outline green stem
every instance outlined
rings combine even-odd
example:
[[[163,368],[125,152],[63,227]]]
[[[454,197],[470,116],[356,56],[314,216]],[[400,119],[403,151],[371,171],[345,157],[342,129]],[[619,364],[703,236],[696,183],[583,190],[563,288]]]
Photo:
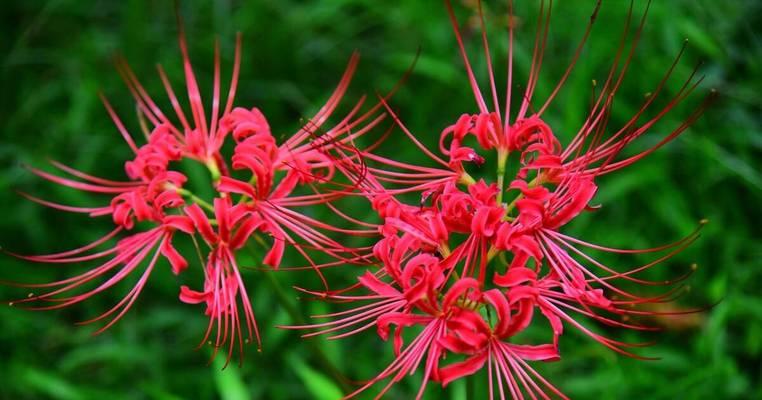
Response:
[[[464,171],[459,178],[458,183],[468,186],[472,185],[476,183],[475,179],[468,174],[468,173]]]
[[[209,211],[214,212],[214,208],[211,204],[200,198],[187,189],[179,188],[174,189],[181,195],[188,198],[194,202],[198,204]]]
[[[519,194],[505,207],[506,211],[506,217],[512,211],[516,204],[518,200],[522,199],[523,198],[523,194]]]
[[[476,376],[477,375],[473,374],[465,377],[466,381],[466,399],[469,400],[474,400],[478,398],[476,394],[476,381],[475,383]]]
[[[497,201],[498,205],[502,205],[503,191],[504,185],[504,181],[506,166],[508,155],[508,151],[498,150],[498,154],[497,177],[497,182],[498,188]]]
[[[221,173],[216,161],[212,158],[205,163],[210,173],[213,182],[216,183],[218,182],[221,176]]]

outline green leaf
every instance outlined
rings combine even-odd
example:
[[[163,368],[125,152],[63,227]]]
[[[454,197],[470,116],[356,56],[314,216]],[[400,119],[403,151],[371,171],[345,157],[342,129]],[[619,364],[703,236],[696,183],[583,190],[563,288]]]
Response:
[[[343,394],[337,385],[324,375],[316,371],[301,360],[292,356],[288,358],[289,363],[294,369],[297,374],[304,384],[307,390],[315,400],[334,400],[342,398]]]
[[[214,380],[218,391],[222,400],[244,400],[249,398],[246,386],[240,375],[238,367],[232,364],[225,365],[224,357],[219,356],[214,359],[212,368],[214,376]]]
[[[68,400],[80,399],[84,397],[78,388],[63,378],[48,371],[32,367],[25,367],[20,375],[21,380],[28,388],[31,393],[44,394],[52,399]]]

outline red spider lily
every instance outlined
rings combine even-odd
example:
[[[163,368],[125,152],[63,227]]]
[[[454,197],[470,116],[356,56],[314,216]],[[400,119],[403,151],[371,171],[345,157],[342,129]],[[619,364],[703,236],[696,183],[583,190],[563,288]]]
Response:
[[[216,198],[214,204],[216,232],[212,227],[208,218],[198,205],[192,205],[186,208],[185,212],[203,239],[211,248],[205,270],[204,292],[193,291],[186,286],[181,286],[180,301],[193,304],[203,302],[207,304],[206,313],[210,318],[209,327],[203,340],[202,344],[210,337],[213,325],[216,324],[215,350],[229,342],[228,361],[231,357],[237,337],[241,353],[243,348],[244,334],[241,328],[241,321],[245,323],[248,336],[247,341],[251,341],[256,335],[257,344],[261,342],[253,311],[237,264],[235,260],[234,252],[244,246],[254,231],[266,222],[261,217],[249,211],[242,205],[233,206],[229,198]],[[244,314],[243,321],[239,315],[238,294]]]
[[[98,333],[111,326],[130,308],[145,285],[160,256],[165,257],[176,275],[189,267],[184,255],[171,244],[177,231],[193,236],[199,235],[208,246],[202,290],[180,287],[180,300],[186,303],[205,303],[209,326],[203,340],[214,346],[213,357],[220,348],[227,347],[227,362],[231,359],[236,346],[242,356],[244,343],[261,342],[253,311],[236,258],[236,253],[252,239],[262,242],[261,234],[273,236],[272,248],[263,256],[262,263],[273,268],[280,267],[286,245],[292,246],[316,270],[323,266],[350,263],[367,263],[369,249],[347,248],[331,237],[336,234],[355,235],[375,235],[376,229],[341,229],[297,210],[306,206],[326,206],[348,219],[330,203],[353,191],[354,186],[334,182],[335,164],[342,164],[331,153],[352,149],[352,141],[368,132],[385,118],[377,113],[378,105],[361,114],[364,97],[334,126],[324,129],[346,92],[357,65],[358,55],[353,55],[334,92],[307,124],[282,143],[277,144],[267,120],[259,109],[232,108],[240,67],[241,35],[236,40],[235,60],[227,99],[223,106],[221,102],[219,45],[215,46],[213,93],[210,117],[206,114],[181,27],[179,39],[192,118],[187,118],[165,72],[159,66],[159,73],[175,115],[171,117],[159,108],[123,60],[117,65],[143,117],[147,142],[139,147],[107,100],[102,97],[106,109],[135,157],[125,162],[126,182],[96,177],[55,162],[54,166],[66,174],[60,176],[32,168],[32,172],[45,179],[70,188],[111,197],[107,205],[96,207],[75,207],[24,195],[35,202],[61,210],[88,214],[92,217],[110,216],[117,228],[104,237],[80,248],[55,254],[19,257],[41,263],[81,263],[98,260],[101,264],[81,274],[60,281],[43,284],[20,284],[27,287],[50,288],[49,292],[24,299],[13,304],[44,302],[54,304],[30,307],[34,309],[60,308],[83,301],[110,288],[138,270],[143,270],[132,290],[113,308],[86,323],[113,317]],[[186,188],[187,178],[175,169],[182,159],[196,160],[208,168],[216,194],[214,199],[204,200]],[[334,257],[336,261],[325,264],[314,263],[308,249]],[[251,172],[251,179],[245,182],[232,177],[230,167]],[[124,231],[130,233],[109,250],[96,250]],[[229,159],[221,152],[226,140],[235,141],[235,151]],[[85,285],[103,280],[95,289],[84,290]],[[316,185],[324,185],[332,190],[320,191]]]
[[[375,398],[381,398],[391,387],[394,383],[399,381],[406,375],[411,374],[417,370],[425,356],[424,369],[424,377],[416,399],[420,399],[423,395],[428,381],[436,376],[439,361],[443,354],[443,341],[447,332],[446,328],[448,321],[461,310],[456,301],[464,297],[468,299],[477,296],[479,283],[475,280],[470,278],[464,278],[456,282],[443,297],[441,302],[434,298],[424,297],[417,299],[416,311],[421,313],[405,312],[391,312],[380,316],[377,321],[378,333],[383,340],[387,340],[392,326],[396,327],[393,340],[396,359],[377,376],[347,397],[351,397],[369,388],[380,381],[390,378],[389,382],[379,393]],[[415,326],[423,326],[422,332],[405,347],[402,336],[403,330]]]
[[[624,51],[631,29],[632,5],[628,14],[620,44],[607,77],[586,118],[576,135],[564,146],[542,118],[576,65],[601,4],[596,2],[587,28],[569,66],[540,107],[533,107],[549,29],[552,1],[541,1],[529,78],[518,103],[513,105],[513,6],[509,0],[508,83],[502,108],[498,98],[483,15],[478,1],[481,37],[488,68],[491,99],[484,98],[466,52],[455,14],[448,0],[447,7],[478,111],[461,115],[454,124],[441,131],[438,155],[424,146],[405,126],[385,99],[379,100],[402,131],[438,167],[419,166],[372,153],[373,147],[359,150],[359,155],[341,148],[332,148],[341,160],[336,169],[357,183],[356,189],[367,198],[383,222],[379,229],[382,237],[373,248],[378,269],[366,271],[354,285],[338,293],[305,291],[326,300],[361,304],[344,311],[318,316],[330,320],[294,328],[316,329],[305,335],[330,334],[332,339],[348,337],[376,325],[381,338],[387,340],[390,325],[396,326],[394,347],[396,359],[384,370],[348,398],[387,378],[391,381],[380,391],[382,396],[397,380],[423,366],[424,379],[417,397],[431,379],[445,384],[488,367],[490,397],[510,398],[565,396],[526,362],[559,360],[558,345],[566,324],[613,350],[632,357],[644,358],[626,349],[647,344],[622,342],[603,336],[579,321],[578,317],[620,328],[650,331],[655,328],[618,319],[653,313],[636,307],[643,304],[669,302],[679,295],[679,289],[647,298],[618,287],[618,280],[641,285],[668,285],[686,278],[689,274],[664,282],[644,280],[637,275],[674,256],[697,238],[700,229],[669,245],[637,250],[617,249],[589,243],[560,233],[578,215],[598,208],[590,204],[598,189],[596,178],[634,163],[682,133],[705,110],[711,95],[687,119],[653,147],[622,159],[617,158],[629,144],[640,137],[699,86],[694,71],[676,95],[651,118],[641,121],[671,75],[683,51],[633,117],[611,134],[608,125],[613,101],[634,56],[648,9],[635,29],[630,50]],[[662,253],[652,261],[620,272],[584,253],[583,248],[620,254]],[[494,183],[474,179],[465,171],[466,163],[483,164],[483,149],[497,152],[497,175]],[[535,345],[522,343],[515,336],[537,320],[537,314],[549,322],[552,344]],[[508,187],[504,187],[508,157],[515,156],[519,166]],[[419,191],[421,204],[407,205],[397,195]],[[404,347],[400,331],[418,328],[418,337]],[[463,361],[443,362],[450,355]],[[503,201],[504,195],[514,195],[511,201]],[[478,146],[467,144],[472,136]],[[511,118],[513,106],[519,111]]]
[[[125,314],[142,290],[156,263],[160,254],[167,258],[175,274],[182,272],[188,264],[184,257],[172,246],[172,237],[177,230],[191,235],[194,231],[192,221],[184,216],[166,214],[170,211],[186,204],[174,189],[154,190],[165,185],[179,186],[185,178],[177,173],[166,173],[154,178],[150,185],[131,187],[114,198],[111,207],[99,209],[98,213],[108,210],[113,216],[117,228],[102,238],[80,248],[55,254],[31,256],[16,255],[21,258],[36,262],[57,264],[61,263],[72,264],[110,258],[106,262],[82,274],[62,280],[45,284],[22,284],[22,286],[36,288],[55,288],[51,291],[14,302],[16,304],[38,301],[51,302],[55,305],[28,307],[37,310],[62,308],[85,300],[110,288],[128,276],[140,266],[153,249],[154,253],[148,265],[131,291],[112,308],[99,316],[83,323],[95,322],[108,317],[119,311],[108,323],[96,332],[99,333],[111,326]],[[122,239],[112,249],[86,254],[91,250],[108,241],[121,231],[132,229],[135,219],[154,222],[156,226],[147,231],[134,233]],[[98,279],[105,280],[100,285],[83,293],[68,294]],[[100,186],[104,189],[116,186]],[[64,184],[68,181],[58,181]]]
[[[443,347],[454,354],[465,354],[469,357],[463,361],[450,364],[438,370],[437,377],[445,385],[459,378],[475,373],[489,363],[488,374],[491,388],[494,373],[501,398],[504,398],[505,390],[503,384],[507,384],[508,390],[512,398],[522,398],[522,390],[534,397],[535,393],[544,398],[549,398],[534,380],[538,380],[549,390],[563,398],[566,398],[561,392],[543,378],[527,364],[525,360],[544,361],[557,361],[560,357],[555,345],[516,345],[506,340],[526,328],[531,320],[532,306],[524,307],[526,297],[511,296],[510,302],[505,295],[495,288],[483,293],[480,303],[495,309],[496,321],[492,327],[479,312],[469,309],[461,309],[448,323],[449,332],[440,342]],[[511,315],[511,309],[515,310],[515,314]]]

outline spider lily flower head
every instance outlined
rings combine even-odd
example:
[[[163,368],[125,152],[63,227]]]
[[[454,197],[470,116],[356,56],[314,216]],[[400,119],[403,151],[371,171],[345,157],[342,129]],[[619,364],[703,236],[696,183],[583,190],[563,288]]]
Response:
[[[314,329],[305,336],[327,334],[334,340],[367,331],[375,325],[381,340],[391,338],[390,327],[395,327],[393,345],[395,360],[349,398],[388,378],[380,396],[405,375],[422,368],[424,375],[418,398],[432,380],[444,385],[483,369],[488,369],[490,397],[533,398],[565,397],[562,392],[529,366],[532,361],[553,361],[561,359],[561,336],[574,330],[625,356],[646,358],[630,350],[649,343],[626,343],[598,334],[590,322],[626,329],[655,330],[636,319],[654,312],[637,306],[672,301],[681,294],[680,286],[655,296],[643,296],[620,287],[622,282],[644,286],[673,285],[688,277],[690,272],[669,281],[648,281],[639,274],[673,257],[698,238],[702,222],[695,231],[670,244],[644,249],[620,249],[591,243],[562,233],[573,219],[600,207],[594,203],[599,176],[633,164],[685,131],[706,108],[712,94],[688,118],[653,147],[622,159],[620,154],[697,88],[701,80],[692,73],[676,96],[661,110],[651,110],[676,65],[669,66],[664,78],[631,118],[621,127],[611,129],[608,124],[614,98],[634,56],[648,9],[632,31],[633,10],[631,5],[620,42],[607,77],[579,131],[568,141],[562,141],[542,115],[553,110],[553,101],[578,62],[601,2],[593,4],[591,18],[569,65],[544,101],[538,104],[534,91],[539,81],[549,29],[552,1],[541,1],[533,53],[524,92],[516,94],[516,75],[513,70],[514,23],[509,23],[507,88],[502,104],[498,99],[481,2],[477,2],[482,45],[488,69],[490,98],[484,97],[470,61],[451,2],[445,2],[478,110],[462,114],[440,132],[438,153],[422,145],[384,98],[379,101],[412,144],[436,166],[416,165],[361,149],[361,161],[341,163],[337,170],[361,183],[356,186],[383,222],[379,230],[382,237],[372,249],[377,267],[359,276],[358,283],[339,293],[305,291],[326,300],[355,304],[349,309],[317,317],[325,321],[294,328]],[[652,261],[622,270],[606,265],[587,254],[591,250],[623,255],[654,254]],[[495,180],[475,179],[467,172],[469,163],[486,168],[486,151],[497,153]],[[547,343],[530,343],[518,334],[534,323],[549,326]],[[407,205],[402,194],[420,193],[420,203]],[[417,337],[405,346],[400,331],[417,331]],[[357,161],[355,154],[347,154],[343,161]],[[513,5],[509,0],[509,19],[513,21]],[[519,165],[512,173],[508,165]]]
[[[202,342],[213,345],[213,358],[223,348],[229,362],[237,348],[242,356],[245,343],[261,342],[253,310],[236,257],[248,242],[272,243],[261,259],[262,264],[274,268],[281,266],[286,247],[291,245],[317,272],[324,265],[313,262],[312,252],[324,253],[337,259],[328,265],[365,262],[370,249],[348,248],[332,237],[339,234],[376,235],[377,229],[340,229],[300,211],[307,206],[326,206],[343,215],[330,203],[353,191],[332,182],[337,161],[330,153],[336,148],[349,149],[354,139],[375,127],[384,117],[374,112],[381,106],[359,115],[363,97],[333,127],[327,124],[344,97],[358,62],[358,54],[353,54],[337,86],[326,102],[306,124],[281,143],[277,143],[265,115],[257,108],[233,107],[241,60],[241,41],[238,35],[227,100],[222,103],[219,44],[215,46],[211,113],[207,113],[190,60],[187,43],[181,25],[179,42],[191,115],[186,115],[168,77],[160,66],[159,73],[173,112],[162,111],[125,62],[119,59],[117,66],[138,108],[146,142],[139,145],[106,98],[101,96],[104,106],[133,155],[124,164],[126,180],[113,180],[94,176],[56,162],[51,164],[63,173],[55,174],[32,168],[33,173],[51,182],[78,190],[109,197],[104,206],[80,207],[61,204],[24,194],[28,198],[45,206],[95,217],[110,217],[116,228],[102,238],[77,249],[47,255],[17,256],[30,261],[51,264],[99,263],[82,273],[56,282],[38,284],[12,283],[48,291],[13,303],[35,309],[56,309],[76,304],[111,288],[119,282],[137,276],[135,286],[114,307],[84,323],[107,320],[99,333],[111,326],[129,310],[145,286],[153,269],[165,258],[174,273],[178,275],[195,266],[203,269],[203,281],[179,287],[179,300],[188,304],[204,303],[209,326]],[[181,159],[199,162],[208,169],[214,196],[205,200],[192,192],[188,180],[179,170]],[[194,265],[174,242],[178,234],[201,238],[206,247],[199,265]],[[235,145],[232,155],[224,154],[223,146],[229,140]],[[251,178],[245,182],[231,176],[235,169]],[[101,249],[123,234],[113,247]],[[324,185],[332,189],[325,192],[319,190]]]

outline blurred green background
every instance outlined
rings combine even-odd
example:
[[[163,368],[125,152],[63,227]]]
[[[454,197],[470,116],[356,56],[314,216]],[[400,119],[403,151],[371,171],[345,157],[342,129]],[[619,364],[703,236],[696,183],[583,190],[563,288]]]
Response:
[[[719,303],[707,312],[666,323],[664,332],[646,335],[605,331],[621,339],[659,341],[644,354],[661,357],[661,361],[643,362],[620,357],[571,330],[561,341],[563,361],[538,367],[572,398],[731,399],[762,398],[762,266],[762,212],[762,34],[762,3],[755,1],[676,0],[654,2],[635,60],[616,100],[611,127],[626,121],[667,70],[685,38],[690,40],[685,56],[664,92],[668,98],[699,61],[706,79],[695,96],[672,113],[634,147],[643,149],[677,125],[712,87],[722,95],[701,120],[682,137],[635,166],[603,178],[597,200],[604,208],[578,219],[566,232],[610,246],[647,247],[671,241],[691,231],[702,217],[711,221],[697,243],[647,276],[658,280],[681,274],[695,261],[700,266],[688,283],[692,290],[674,306],[686,308]],[[182,82],[173,5],[167,1],[129,0],[124,2],[55,0],[47,1],[5,1],[0,7],[0,54],[0,196],[2,203],[0,246],[22,253],[43,253],[73,248],[108,232],[108,221],[55,212],[22,199],[13,191],[22,190],[70,204],[99,204],[96,198],[44,183],[23,168],[23,163],[45,167],[48,157],[105,177],[121,178],[123,162],[130,154],[97,98],[99,89],[108,96],[132,131],[139,132],[130,95],[113,67],[113,55],[123,54],[160,105],[168,107],[153,64],[162,63],[178,88]],[[193,351],[207,324],[201,308],[178,302],[178,283],[196,282],[201,275],[195,263],[187,275],[176,278],[165,268],[159,268],[131,312],[106,334],[91,338],[95,326],[75,327],[73,323],[108,309],[125,291],[114,290],[86,303],[58,312],[31,312],[0,306],[0,399],[181,399],[192,398],[333,399],[340,392],[297,333],[272,327],[291,322],[261,271],[246,271],[248,286],[263,333],[265,350],[259,355],[251,348],[242,368],[207,365],[208,349]],[[259,1],[182,1],[180,8],[186,23],[193,61],[205,94],[210,92],[213,40],[220,37],[225,77],[232,61],[235,32],[243,32],[244,51],[237,105],[260,107],[278,136],[290,133],[328,97],[353,49],[363,56],[347,102],[365,93],[388,90],[411,64],[419,47],[422,53],[410,79],[392,101],[409,128],[430,145],[461,113],[475,110],[444,7],[437,1],[344,0],[324,1],[265,0]],[[563,141],[579,126],[589,101],[591,79],[604,80],[626,13],[626,1],[606,1],[584,54],[561,94],[545,115]],[[557,3],[537,99],[544,99],[564,70],[593,7],[593,0]],[[369,379],[392,359],[391,348],[370,331],[341,342],[312,339],[351,380]],[[33,265],[2,254],[0,278],[44,283],[81,267]],[[517,81],[525,80],[531,49],[536,4],[518,3]],[[504,2],[486,2],[494,56],[505,55]],[[296,282],[315,288],[320,287],[313,273],[278,273],[284,288]],[[444,391],[431,385],[427,398],[462,399],[465,386],[458,382]],[[412,398],[420,376],[406,380],[387,395],[395,400]],[[395,133],[396,156],[423,163],[413,146],[400,146],[402,134]],[[349,268],[328,273],[338,288],[361,272]],[[476,68],[484,64],[473,29],[465,28]],[[0,300],[25,297],[28,291],[0,286]],[[304,313],[327,312],[326,305],[302,300],[298,305]],[[622,267],[647,259],[595,256]],[[474,2],[456,2],[461,21],[466,24]],[[354,216],[365,218],[371,214],[364,203],[347,204]],[[486,378],[482,373],[477,388],[483,395]],[[297,293],[288,291],[289,300],[296,306]]]

